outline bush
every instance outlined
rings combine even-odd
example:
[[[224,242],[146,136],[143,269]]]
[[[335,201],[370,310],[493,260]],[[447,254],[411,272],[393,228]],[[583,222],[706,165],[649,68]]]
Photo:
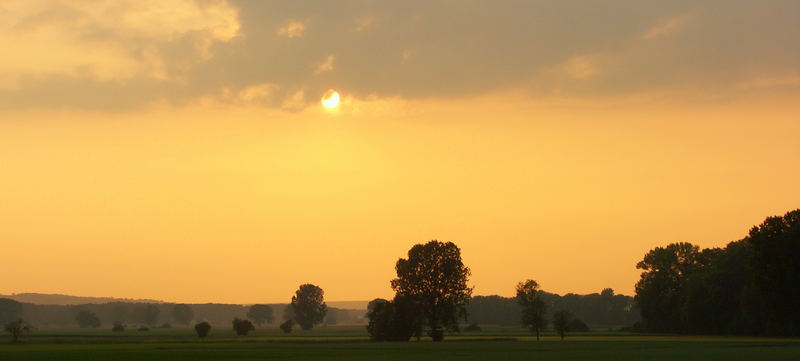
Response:
[[[571,319],[567,325],[567,331],[572,332],[589,332],[590,328],[583,321],[579,319]]]
[[[293,327],[294,325],[294,321],[292,320],[286,320],[286,321],[282,323],[279,327],[283,332],[287,334],[292,332]]]
[[[166,329],[170,329],[171,328],[171,324],[169,323],[165,323],[161,325],[156,328]]]
[[[481,327],[479,326],[477,322],[474,322],[464,328],[464,331],[467,332],[477,332],[482,331]]]
[[[254,331],[255,328],[251,321],[244,319],[235,318],[232,322],[233,326],[233,330],[235,331],[238,336],[247,336],[249,332]]]
[[[397,296],[394,301],[390,301],[382,299],[375,299],[369,303],[367,316],[369,320],[367,327],[371,340],[376,341],[407,341],[413,336],[421,337],[422,322],[415,303],[411,298],[407,297]]]
[[[144,326],[140,326],[142,327],[139,327],[138,331],[143,332],[149,331],[150,329],[151,328]]]
[[[125,328],[123,324],[119,322],[115,322],[112,328],[112,331],[115,332],[122,332],[126,329]]]
[[[207,322],[204,322],[206,321],[196,324],[194,328],[199,338],[203,339],[207,336],[211,329],[211,325]]]

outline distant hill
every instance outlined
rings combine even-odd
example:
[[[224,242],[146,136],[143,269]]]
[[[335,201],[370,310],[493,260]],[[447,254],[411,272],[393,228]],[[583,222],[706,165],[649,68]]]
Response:
[[[66,295],[56,294],[23,293],[8,295],[0,295],[0,298],[6,298],[15,300],[19,302],[43,305],[69,305],[92,304],[101,304],[113,302],[142,303],[164,303],[163,301],[144,299],[129,299],[109,297],[86,297]]]
[[[4,295],[0,294],[0,298],[6,298],[15,300],[19,302],[41,305],[70,305],[93,304],[102,304],[114,302],[139,303],[171,303],[159,300],[143,299],[132,299],[108,297],[88,297],[54,294],[26,293],[18,293],[20,294]],[[365,310],[369,301],[330,301],[325,303],[330,307],[344,309]]]

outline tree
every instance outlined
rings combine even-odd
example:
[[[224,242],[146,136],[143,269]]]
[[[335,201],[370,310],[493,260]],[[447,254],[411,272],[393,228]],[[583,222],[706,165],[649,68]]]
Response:
[[[273,321],[273,309],[270,305],[256,304],[251,306],[247,313],[247,317],[252,320],[256,322],[259,326],[265,323],[271,324]]]
[[[410,297],[397,296],[392,302],[384,299],[375,299],[368,304],[368,310],[367,315],[369,322],[366,327],[372,341],[408,341],[412,336],[421,334],[422,322],[420,315],[415,304]]]
[[[291,333],[294,325],[294,321],[292,319],[288,319],[279,325],[279,327],[285,334]]]
[[[249,320],[243,319],[235,318],[232,322],[233,326],[233,330],[235,331],[238,336],[247,336],[249,332],[256,330],[254,326]]]
[[[21,318],[23,313],[23,307],[21,303],[11,299],[5,298],[0,298],[0,324],[4,325],[13,321],[15,321]]]
[[[158,324],[159,314],[160,312],[157,306],[150,304],[144,305],[134,309],[131,315],[134,320],[141,323],[154,327]]]
[[[311,284],[302,284],[296,292],[295,296],[292,297],[291,306],[294,313],[294,319],[300,326],[304,330],[311,330],[317,324],[321,323],[324,319],[325,315],[327,311],[327,307],[324,301],[324,291],[318,286]]]
[[[566,331],[573,332],[586,332],[590,331],[590,330],[587,324],[581,320],[576,318],[572,318],[574,319],[570,320],[568,324],[567,323]]]
[[[769,217],[761,224],[752,228],[747,238],[748,243],[753,247],[753,255],[752,259],[756,288],[762,296],[767,310],[766,315],[767,326],[773,334],[792,336],[800,335],[800,313],[796,310],[800,302],[800,247],[800,209],[788,212],[783,216]]]
[[[200,339],[204,339],[209,333],[212,327],[211,326],[208,322],[204,321],[203,322],[197,323],[194,328],[197,334]]]
[[[172,316],[176,323],[183,325],[188,325],[193,318],[194,318],[194,314],[192,309],[189,305],[183,304],[175,304],[172,310]]]
[[[558,333],[562,340],[563,340],[570,324],[572,316],[570,312],[565,310],[560,310],[555,313],[553,317],[553,324],[554,330]]]
[[[701,253],[698,246],[683,242],[670,244],[665,247],[657,247],[646,254],[643,260],[638,263],[636,267],[643,270],[641,277],[635,286],[636,294],[635,299],[647,328],[655,332],[686,332],[686,319],[682,311],[686,301],[688,280],[692,275],[701,270],[715,251],[707,250]]]
[[[471,297],[472,289],[467,286],[470,269],[463,264],[459,248],[452,242],[441,242],[434,240],[424,244],[416,244],[409,250],[407,259],[400,258],[396,264],[397,278],[390,282],[398,297],[405,297],[415,302],[424,323],[430,330],[430,335],[434,341],[442,341],[444,337],[444,330],[459,331],[458,319],[466,319],[467,313],[465,307]]]
[[[537,341],[540,339],[540,333],[546,328],[547,322],[545,317],[546,313],[546,305],[541,296],[542,292],[538,283],[533,280],[527,280],[516,285],[516,295],[517,301],[522,308],[522,325],[529,328],[536,335]]]
[[[85,310],[81,310],[76,314],[75,318],[80,328],[90,328],[88,327],[95,328],[101,326],[101,322],[97,315],[93,312]]]
[[[18,319],[10,322],[5,325],[5,331],[10,333],[12,338],[12,343],[17,343],[18,339],[23,333],[32,331],[33,327],[22,319],[23,318],[18,318]]]

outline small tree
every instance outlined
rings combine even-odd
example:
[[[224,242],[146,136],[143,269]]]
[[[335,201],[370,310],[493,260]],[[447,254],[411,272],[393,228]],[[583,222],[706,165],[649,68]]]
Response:
[[[97,315],[93,312],[85,310],[81,310],[76,314],[75,318],[80,328],[90,328],[88,327],[95,328],[101,326],[101,322]]]
[[[252,320],[258,325],[260,326],[265,323],[271,324],[274,320],[273,309],[270,305],[256,304],[251,306],[247,313],[247,317]]]
[[[540,287],[536,281],[532,280],[518,283],[516,287],[516,297],[518,302],[522,308],[522,325],[529,328],[536,335],[537,341],[540,339],[540,334],[546,327],[547,321],[545,317],[546,311],[546,305],[542,299]]]
[[[289,319],[280,324],[279,328],[286,334],[291,333],[294,325],[294,321],[290,319]]]
[[[553,326],[556,332],[558,333],[562,340],[564,340],[565,335],[568,330],[568,327],[571,321],[571,317],[572,317],[570,312],[566,310],[560,310],[554,314],[553,319]]]
[[[10,322],[5,325],[5,331],[10,333],[12,338],[12,343],[16,343],[21,335],[26,332],[32,331],[33,327],[22,319],[21,318]]]
[[[184,304],[175,304],[172,310],[172,316],[176,323],[183,325],[188,325],[194,317],[193,309],[188,305]]]
[[[194,328],[198,336],[201,340],[207,337],[212,327],[209,323],[204,321],[204,322],[197,323]]]
[[[249,320],[243,319],[235,318],[232,322],[233,326],[233,330],[235,331],[238,336],[247,336],[249,332],[256,330],[254,326]]]
[[[291,307],[294,312],[294,319],[300,326],[304,330],[311,330],[317,324],[323,321],[327,311],[327,307],[324,301],[324,291],[318,286],[311,284],[302,284],[296,292],[296,295],[292,297]]]

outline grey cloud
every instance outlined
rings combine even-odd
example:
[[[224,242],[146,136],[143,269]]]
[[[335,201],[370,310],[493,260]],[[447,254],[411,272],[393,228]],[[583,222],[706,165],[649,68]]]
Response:
[[[610,95],[683,88],[735,92],[735,85],[754,77],[800,74],[800,2],[794,1],[541,1],[319,1],[234,1],[239,11],[240,35],[228,42],[217,42],[209,49],[213,56],[208,60],[195,62],[190,38],[161,44],[158,50],[172,61],[165,65],[170,69],[182,69],[183,82],[167,82],[145,78],[128,81],[102,81],[60,76],[26,79],[16,90],[0,90],[0,106],[67,106],[126,110],[156,100],[182,102],[203,96],[217,96],[226,90],[235,94],[255,85],[270,84],[272,91],[261,100],[267,106],[280,107],[288,97],[303,89],[311,102],[330,87],[357,96],[397,96],[409,98],[451,97],[467,96],[511,88],[523,89],[534,95],[558,94],[576,96]],[[584,57],[588,69],[584,78],[571,77],[563,68],[574,57]],[[306,24],[302,36],[293,38],[281,37],[276,30],[293,20]],[[687,19],[650,40],[643,35],[661,24],[680,17]],[[330,55],[336,56],[332,71],[318,73],[314,69]],[[366,19],[373,20],[359,32],[355,30]]]

